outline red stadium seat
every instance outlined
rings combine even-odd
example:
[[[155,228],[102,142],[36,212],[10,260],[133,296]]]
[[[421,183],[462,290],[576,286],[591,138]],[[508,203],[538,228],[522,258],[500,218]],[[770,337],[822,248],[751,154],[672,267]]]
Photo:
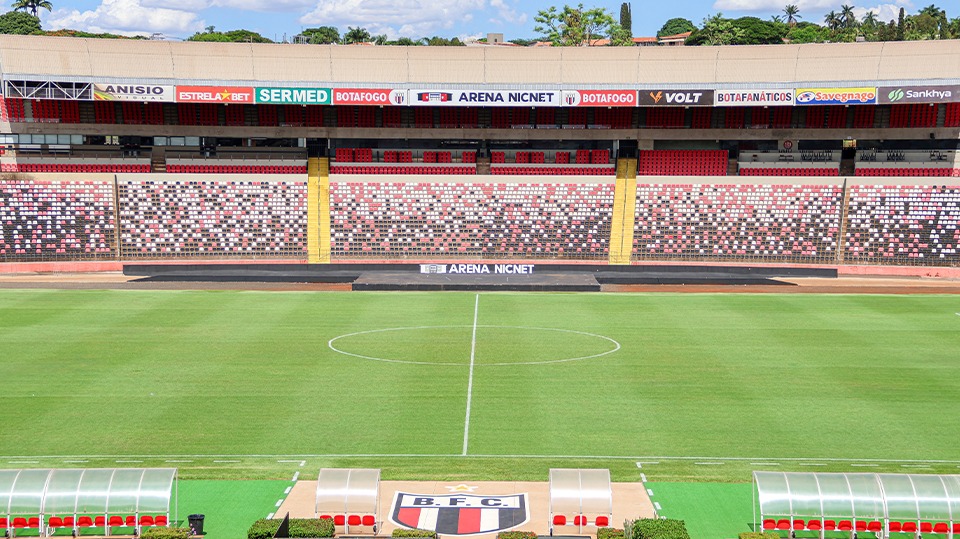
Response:
[[[120,516],[115,515],[109,517],[108,525],[112,527],[117,526],[124,526],[124,519]]]
[[[953,525],[952,530],[954,534],[960,534],[960,522],[955,522]]]
[[[802,519],[794,519],[793,522],[793,530],[804,530],[805,526],[805,521]]]
[[[136,527],[137,525],[137,517],[134,515],[127,515],[124,520],[127,527]]]
[[[598,516],[596,519],[595,523],[597,527],[605,527],[609,526],[609,517],[607,516]]]
[[[65,525],[62,518],[57,516],[52,516],[47,519],[47,526],[54,528],[60,528],[65,527]]]
[[[142,527],[147,527],[154,526],[154,520],[153,516],[149,515],[141,515],[139,521],[139,525]]]
[[[334,518],[334,522],[335,526],[344,526],[346,520],[344,515],[335,515]]]
[[[94,523],[93,519],[89,516],[79,516],[77,520],[77,527],[94,527]]]
[[[900,532],[902,529],[902,523],[898,521],[890,521],[889,524],[889,531],[892,532]]]
[[[950,527],[948,523],[943,522],[939,522],[934,524],[932,532],[938,534],[948,534],[950,531]]]
[[[351,526],[357,526],[361,525],[362,520],[360,515],[349,515],[347,519],[347,524]]]
[[[376,523],[376,519],[374,515],[363,515],[362,520],[362,525],[364,526],[371,527],[375,525]]]
[[[558,526],[565,526],[567,522],[566,516],[564,515],[554,515],[553,518],[553,525]]]
[[[867,522],[865,521],[856,521],[854,526],[855,530],[859,532],[863,531],[867,531]]]
[[[853,531],[853,525],[850,520],[841,520],[836,527],[840,531]]]
[[[933,530],[933,524],[929,522],[922,522],[919,527],[919,531],[922,533],[931,533]]]
[[[909,521],[902,523],[901,531],[905,533],[916,533],[918,530],[918,526],[916,522]]]
[[[789,519],[781,519],[777,521],[776,525],[776,529],[779,530],[790,530],[791,526],[791,523]]]
[[[810,520],[807,524],[807,530],[814,531],[820,531],[822,528],[822,522],[819,520]]]
[[[167,526],[168,524],[168,517],[165,515],[158,515],[154,520],[154,525],[160,527]]]
[[[63,527],[72,528],[75,526],[75,518],[72,516],[67,516],[62,519]]]
[[[27,528],[28,526],[27,519],[24,517],[14,517],[12,523],[12,527],[15,529]]]
[[[5,517],[0,517],[0,530],[6,529],[8,526],[8,519]]]
[[[824,520],[823,523],[823,530],[826,531],[835,531],[837,528],[836,522],[833,520]]]
[[[588,522],[586,517],[582,515],[577,515],[574,517],[573,524],[576,526],[584,526],[588,525]]]

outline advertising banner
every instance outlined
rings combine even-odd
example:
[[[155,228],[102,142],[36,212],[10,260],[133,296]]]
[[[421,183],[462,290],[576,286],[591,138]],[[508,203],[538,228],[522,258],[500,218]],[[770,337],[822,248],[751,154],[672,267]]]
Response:
[[[877,101],[877,88],[859,87],[857,88],[800,88],[796,89],[796,96],[795,100],[797,105],[834,105],[857,104],[875,104]]]
[[[960,101],[960,86],[954,85],[933,85],[931,86],[912,86],[882,87],[878,89],[878,102],[882,104],[903,103],[940,103]]]
[[[389,105],[398,106],[407,104],[407,90],[385,89],[365,89],[343,88],[337,88],[333,90],[333,104],[340,105]]]
[[[135,101],[142,102],[146,101],[167,102],[174,102],[175,98],[175,91],[173,86],[153,85],[100,84],[94,84],[94,100],[103,101]]]
[[[571,90],[573,91],[562,91],[562,105],[569,107],[587,106],[600,107],[632,107],[637,105],[637,91],[633,90]]]
[[[717,90],[715,93],[714,104],[717,106],[790,106],[794,105],[795,98],[794,89],[748,89],[746,90]]]
[[[183,103],[237,103],[241,104],[254,102],[254,89],[250,87],[197,86],[176,86],[176,101]]]
[[[280,104],[321,105],[328,105],[332,103],[332,90],[328,88],[281,88],[259,87],[255,89],[255,98],[257,103]]]
[[[638,104],[642,106],[712,106],[714,103],[714,90],[683,90],[665,89],[663,90],[643,90],[639,91],[639,95]]]
[[[561,106],[560,91],[536,90],[517,90],[511,91],[505,90],[479,91],[417,89],[410,91],[410,104],[416,106],[486,106],[490,107],[511,106],[551,106],[556,107]]]

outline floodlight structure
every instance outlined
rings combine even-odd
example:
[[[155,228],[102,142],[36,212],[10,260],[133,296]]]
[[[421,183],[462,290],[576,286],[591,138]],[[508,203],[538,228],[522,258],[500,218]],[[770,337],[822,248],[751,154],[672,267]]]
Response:
[[[320,470],[317,484],[315,514],[317,518],[333,519],[335,526],[343,528],[345,534],[349,534],[351,528],[369,528],[375,533],[380,528],[379,495],[380,469],[347,469],[325,468]]]
[[[960,537],[960,475],[769,472],[753,472],[754,486],[754,522],[765,530],[785,531],[792,534],[798,531],[829,532],[847,532],[853,535],[859,532],[871,532],[887,538],[890,533],[931,534],[942,535],[949,538]]]
[[[0,470],[0,529],[11,537],[18,532],[47,537],[62,529],[70,530],[76,536],[83,528],[103,528],[108,536],[115,528],[132,529],[137,535],[144,527],[167,526],[178,519],[176,503],[177,489],[177,470],[172,468],[152,469],[40,469]]]
[[[575,526],[580,534],[585,528],[609,526],[612,516],[612,492],[609,469],[551,469],[549,483],[549,529],[552,536],[555,527]]]

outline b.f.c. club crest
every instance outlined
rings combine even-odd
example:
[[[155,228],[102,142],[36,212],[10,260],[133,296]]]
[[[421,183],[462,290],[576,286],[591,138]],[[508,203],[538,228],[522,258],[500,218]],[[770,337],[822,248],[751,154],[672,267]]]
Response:
[[[427,494],[415,494],[396,492],[393,503],[390,520],[398,526],[436,531],[439,535],[468,535],[492,533],[512,529],[529,521],[529,513],[526,494],[500,495],[452,494],[447,495]]]

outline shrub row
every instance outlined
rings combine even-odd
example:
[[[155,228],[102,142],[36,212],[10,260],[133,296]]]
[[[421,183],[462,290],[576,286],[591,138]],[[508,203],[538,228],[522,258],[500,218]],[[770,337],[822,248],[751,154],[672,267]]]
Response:
[[[525,531],[507,531],[498,533],[497,539],[537,539],[537,535],[535,532]]]
[[[190,528],[166,527],[151,527],[143,530],[141,534],[141,539],[188,539],[190,535]]]
[[[631,539],[690,539],[683,520],[671,519],[639,519],[633,521]]]
[[[744,532],[739,534],[739,539],[780,539],[779,534],[774,532]]]
[[[404,529],[398,528],[393,530],[392,537],[399,538],[425,538],[436,539],[438,534],[434,531],[418,529]]]
[[[333,537],[335,533],[335,528],[332,519],[290,519],[290,523],[289,530],[291,538],[322,538]],[[280,526],[282,519],[260,519],[252,524],[247,533],[248,539],[268,539],[272,538]]]
[[[624,530],[619,528],[603,527],[597,529],[597,539],[624,539],[625,535]]]

